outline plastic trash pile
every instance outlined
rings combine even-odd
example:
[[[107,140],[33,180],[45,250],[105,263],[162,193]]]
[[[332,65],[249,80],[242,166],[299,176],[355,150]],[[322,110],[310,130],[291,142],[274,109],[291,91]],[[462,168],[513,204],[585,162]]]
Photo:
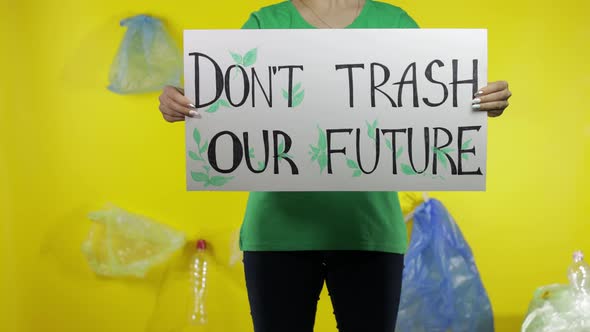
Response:
[[[530,304],[527,316],[522,326],[521,332],[590,332],[590,267],[584,260],[583,252],[578,251],[573,254],[573,261],[568,270],[569,285],[555,284],[541,287],[536,290]]]

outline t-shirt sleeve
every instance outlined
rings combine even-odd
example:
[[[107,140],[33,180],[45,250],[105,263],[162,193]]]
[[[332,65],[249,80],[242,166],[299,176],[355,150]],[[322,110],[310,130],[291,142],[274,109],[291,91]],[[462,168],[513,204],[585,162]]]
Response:
[[[261,27],[259,19],[256,13],[252,13],[249,18],[244,24],[242,27],[242,29],[260,29]]]
[[[402,12],[399,21],[400,28],[419,28],[418,24],[415,21],[415,20],[410,17],[406,12],[402,10]]]

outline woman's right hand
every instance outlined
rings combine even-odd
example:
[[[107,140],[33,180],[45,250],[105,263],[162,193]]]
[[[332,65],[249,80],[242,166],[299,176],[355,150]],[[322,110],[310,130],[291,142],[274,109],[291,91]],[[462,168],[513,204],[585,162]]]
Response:
[[[184,91],[183,89],[171,86],[165,86],[159,98],[160,104],[159,109],[164,119],[169,122],[184,121],[186,116],[193,117],[199,114],[191,103],[189,99],[184,96]]]

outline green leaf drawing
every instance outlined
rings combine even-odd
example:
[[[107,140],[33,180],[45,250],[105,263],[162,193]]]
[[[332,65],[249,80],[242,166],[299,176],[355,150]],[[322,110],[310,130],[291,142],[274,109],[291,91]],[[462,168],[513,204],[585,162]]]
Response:
[[[297,106],[303,101],[304,97],[304,93],[305,89],[299,92],[298,91],[301,87],[301,83],[297,83],[292,89],[292,94],[294,94],[292,98],[292,107],[296,107]],[[289,96],[288,90],[282,89],[282,94],[284,98],[284,99],[288,100]]]
[[[282,154],[283,154],[284,150],[284,142],[281,141],[279,145],[278,144],[278,148],[277,150],[279,155]]]
[[[204,145],[199,149],[199,153],[201,154],[205,152],[208,148],[208,141],[206,141]]]
[[[444,148],[439,150],[445,153],[450,153],[454,151],[454,149],[450,148]]]
[[[233,52],[230,51],[230,53],[233,59],[236,64],[242,64],[242,56]]]
[[[194,181],[199,182],[207,182],[209,179],[208,175],[204,173],[200,172],[191,172],[191,176]]]
[[[461,149],[467,149],[469,146],[472,140],[473,139],[470,139],[466,141],[462,144]]]
[[[444,168],[447,168],[448,163],[446,158],[445,153],[450,153],[455,150],[451,148],[445,148],[441,149],[434,147],[432,149],[435,153],[436,157],[441,164],[442,164]]]
[[[327,164],[326,147],[326,136],[323,130],[318,126],[318,145],[316,146],[309,144],[311,151],[307,152],[312,155],[311,162],[317,161],[317,162],[320,167],[320,173],[322,173]]]
[[[327,164],[327,158],[326,154],[322,152],[319,156],[317,160],[320,167],[320,172],[321,174],[323,170],[326,166]]]
[[[366,120],[367,130],[367,134],[370,139],[375,140],[375,130],[378,122],[376,118],[372,124],[371,124],[367,121]]]
[[[207,183],[208,184],[215,186],[223,186],[230,180],[234,178],[232,177],[214,176],[208,180]]]
[[[368,126],[367,131],[368,137],[372,139],[373,140],[375,140],[375,132],[373,128],[369,127]]]
[[[327,141],[325,132],[318,126],[319,137],[318,140],[318,146],[321,151],[325,150],[327,146]]]
[[[201,157],[194,152],[193,151],[189,151],[189,157],[194,160],[204,161]]]
[[[347,164],[348,167],[354,170],[353,174],[351,175],[354,177],[358,177],[362,175],[362,173],[358,166],[357,162],[351,159],[347,158],[346,160]]]
[[[257,48],[253,48],[255,49],[252,49],[245,54],[243,58],[243,65],[246,67],[253,65],[256,62],[257,58]]]
[[[462,144],[461,148],[462,150],[467,149],[468,149],[472,140],[473,139],[469,139]],[[469,155],[465,154],[462,153],[461,156],[462,159],[467,160],[469,159]]]
[[[296,94],[293,98],[292,103],[292,107],[296,107],[297,106],[302,102],[304,98],[304,94],[305,90],[302,90],[302,91]]]
[[[282,153],[281,156],[281,158],[288,158],[292,159],[294,158],[290,155],[286,153]]]
[[[250,147],[248,152],[249,158],[255,158],[254,151],[253,147]]]
[[[309,144],[311,150],[307,152],[309,153],[308,154],[312,155],[311,162],[312,160],[312,162],[316,160],[320,152],[320,149],[318,147],[314,147],[316,146]]]
[[[217,100],[217,102],[213,103],[210,107],[205,110],[205,112],[210,113],[215,113],[219,108],[220,104]]]
[[[205,165],[202,167],[206,170],[207,174],[210,170],[211,169],[210,166],[206,165]]]
[[[357,164],[354,160],[350,159],[347,159],[347,166],[350,168],[355,169],[359,169],[358,165]]]
[[[391,150],[392,150],[392,144],[390,140],[388,139],[386,139],[385,143],[388,149]]]
[[[226,107],[231,107],[229,103],[224,99],[220,99],[215,102],[208,108],[205,111],[205,112],[210,113],[214,113],[218,111],[221,106]]]
[[[401,166],[402,172],[407,175],[415,175],[416,173],[412,168],[411,166],[402,163]]]
[[[396,159],[399,159],[403,153],[404,150],[403,147],[400,147],[397,151],[396,155]]]
[[[265,167],[264,163],[262,161],[258,161],[258,169],[259,171],[264,169]]]
[[[194,128],[193,133],[193,138],[197,144],[198,145],[200,146],[201,137],[200,133],[197,128]]]
[[[445,155],[440,151],[442,150],[436,150],[436,154],[437,158],[439,161],[443,166],[443,167],[447,168],[447,159]]]

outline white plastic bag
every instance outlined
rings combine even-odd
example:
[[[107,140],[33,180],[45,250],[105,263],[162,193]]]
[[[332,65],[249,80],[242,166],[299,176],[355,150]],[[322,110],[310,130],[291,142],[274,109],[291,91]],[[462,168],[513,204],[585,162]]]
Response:
[[[155,222],[143,216],[130,213],[115,206],[103,210],[90,213],[89,218],[94,222],[87,238],[82,246],[82,250],[87,259],[90,266],[98,275],[111,277],[124,276],[144,277],[151,267],[166,262],[174,252],[181,248],[185,242],[184,234],[164,225]]]
[[[555,284],[538,288],[535,292],[532,300],[530,304],[527,316],[522,326],[521,332],[590,332],[590,266],[584,262],[582,253],[578,251],[574,255],[574,261],[568,271],[568,276],[571,283],[567,285]]]

